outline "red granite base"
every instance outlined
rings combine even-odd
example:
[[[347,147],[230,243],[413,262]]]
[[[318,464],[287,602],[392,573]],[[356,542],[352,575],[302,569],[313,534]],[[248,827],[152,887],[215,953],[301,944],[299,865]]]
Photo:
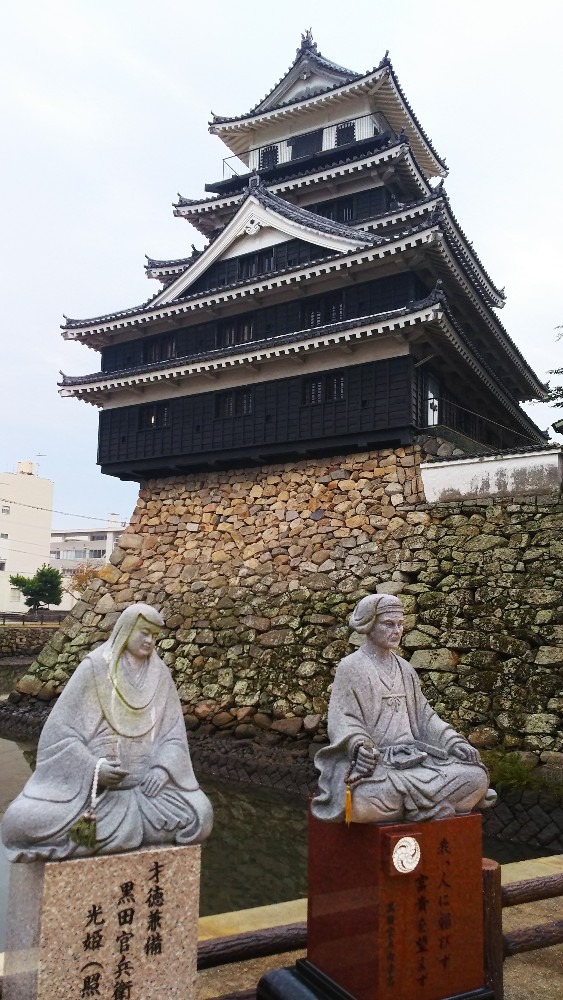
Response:
[[[310,818],[309,846],[308,962],[357,1000],[437,1000],[464,995],[484,988],[481,851],[481,815],[475,814],[417,824],[380,825],[328,823]],[[414,871],[404,873],[397,870],[392,859],[394,845],[403,837],[415,838],[420,848],[420,859]]]

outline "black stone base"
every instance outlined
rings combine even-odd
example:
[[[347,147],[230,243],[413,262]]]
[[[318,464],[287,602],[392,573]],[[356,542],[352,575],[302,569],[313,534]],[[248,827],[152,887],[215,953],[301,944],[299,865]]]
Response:
[[[262,977],[258,983],[256,995],[257,1000],[357,1000],[352,995],[340,987],[306,960],[300,959],[293,967],[271,971]],[[495,995],[489,988],[485,987],[472,991],[441,998],[439,1000],[495,1000]]]

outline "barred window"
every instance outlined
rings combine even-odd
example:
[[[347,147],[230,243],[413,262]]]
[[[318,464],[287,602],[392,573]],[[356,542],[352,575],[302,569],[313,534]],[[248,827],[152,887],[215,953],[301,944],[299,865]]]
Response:
[[[247,416],[252,414],[253,410],[253,393],[252,389],[245,388],[219,393],[215,399],[215,416],[219,418],[231,418],[235,416]]]
[[[226,321],[220,325],[218,329],[217,346],[222,347],[234,346],[238,344],[251,342],[254,338],[254,321],[252,316]]]
[[[338,402],[345,398],[345,375],[336,373],[320,376],[316,376],[306,379],[304,383],[303,400],[303,405],[310,406],[326,403]]]
[[[322,403],[322,398],[323,382],[322,378],[316,379],[307,379],[304,388],[304,405],[316,405]]]
[[[166,402],[142,406],[139,410],[138,425],[138,430],[150,430],[167,428],[169,426],[170,416],[169,406]]]
[[[345,383],[343,375],[337,375],[335,376],[327,376],[324,381],[325,395],[325,402],[334,402],[344,399],[345,391]]]
[[[336,126],[336,146],[339,147],[354,142],[356,138],[355,131],[355,122],[344,122]]]
[[[278,145],[270,145],[261,149],[260,154],[260,169],[265,169],[273,167],[277,165],[279,157]]]
[[[149,364],[157,363],[164,360],[174,359],[177,355],[177,341],[175,335],[167,335],[165,336],[156,338],[146,341],[143,346],[143,362]]]

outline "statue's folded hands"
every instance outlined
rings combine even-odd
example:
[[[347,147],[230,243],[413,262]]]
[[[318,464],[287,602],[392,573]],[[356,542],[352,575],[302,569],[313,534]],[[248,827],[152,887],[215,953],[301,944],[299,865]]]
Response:
[[[317,752],[315,762],[319,772],[319,793],[312,801],[312,813],[319,819],[336,822],[349,818],[354,822],[392,822],[443,818],[493,804],[496,795],[488,787],[488,773],[476,750],[432,709],[422,692],[418,678],[412,667],[394,652],[402,635],[403,612],[400,600],[392,595],[378,594],[361,599],[349,621],[353,629],[367,636],[364,645],[341,662],[336,670],[328,711],[328,732],[330,745]]]
[[[211,804],[199,786],[192,768],[180,701],[169,670],[154,650],[155,638],[164,622],[159,613],[148,605],[132,605],[120,615],[109,640],[88,655],[77,668],[51,712],[39,740],[36,770],[18,797],[9,806],[0,827],[10,861],[50,860],[96,853],[112,853],[151,844],[188,844],[201,842],[211,831],[213,814]]]

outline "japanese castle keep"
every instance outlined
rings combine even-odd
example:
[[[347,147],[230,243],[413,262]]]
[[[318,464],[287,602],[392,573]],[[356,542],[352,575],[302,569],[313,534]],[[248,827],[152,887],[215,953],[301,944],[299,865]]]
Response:
[[[412,444],[424,428],[442,426],[463,435],[477,449],[545,443],[545,438],[520,407],[520,400],[542,397],[544,389],[495,315],[505,296],[491,280],[454,217],[441,182],[447,170],[409,105],[387,55],[374,70],[360,75],[323,58],[308,31],[286,76],[251,111],[233,118],[214,116],[210,128],[233,154],[224,162],[228,178],[205,185],[210,197],[178,200],[174,210],[209,240],[205,249],[180,260],[148,260],[145,273],[162,287],[142,305],[92,319],[66,321],[63,335],[101,351],[101,370],[85,377],[63,379],[62,391],[100,406],[99,463],[105,473],[133,480],[197,470],[231,468]]]
[[[100,351],[98,372],[62,380],[61,392],[100,407],[98,462],[105,473],[141,482],[138,502],[130,524],[106,565],[18,686],[18,697],[54,698],[84,652],[106,637],[121,610],[135,600],[160,609],[167,625],[159,649],[174,675],[190,728],[232,729],[237,737],[273,726],[282,734],[322,736],[329,686],[336,661],[349,650],[346,618],[359,597],[379,589],[401,594],[407,615],[404,646],[434,707],[477,744],[545,752],[563,749],[560,727],[558,604],[563,605],[560,532],[563,506],[555,496],[426,503],[420,465],[427,457],[450,460],[453,484],[466,455],[511,450],[545,454],[545,437],[520,406],[546,392],[497,317],[504,300],[455,219],[441,183],[447,169],[412,111],[387,56],[373,71],[359,75],[324,58],[307,32],[287,74],[252,110],[233,118],[214,116],[210,128],[225,144],[224,179],[208,184],[206,198],[179,198],[174,211],[207,238],[206,247],[181,260],[147,260],[146,275],[158,283],[156,294],[142,305],[88,320],[67,319],[63,335]],[[530,562],[521,550],[532,545]]]

